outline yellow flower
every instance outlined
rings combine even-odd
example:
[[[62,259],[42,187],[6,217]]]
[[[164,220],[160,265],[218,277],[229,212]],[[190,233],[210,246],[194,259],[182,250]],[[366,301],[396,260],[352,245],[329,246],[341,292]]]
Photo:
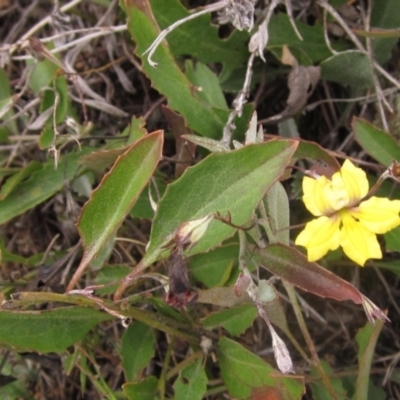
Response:
[[[364,171],[354,166],[351,161],[346,160],[339,172],[335,173],[330,180],[323,176],[315,178],[304,177],[303,184],[303,200],[308,210],[317,218],[306,224],[305,228],[296,239],[295,244],[306,247],[309,261],[315,261],[323,257],[330,250],[336,250],[340,245],[348,257],[361,266],[370,258],[382,258],[382,253],[376,235],[385,233],[400,225],[400,200],[390,200],[386,198],[372,197],[365,201],[361,201],[368,193],[369,187],[366,175]]]

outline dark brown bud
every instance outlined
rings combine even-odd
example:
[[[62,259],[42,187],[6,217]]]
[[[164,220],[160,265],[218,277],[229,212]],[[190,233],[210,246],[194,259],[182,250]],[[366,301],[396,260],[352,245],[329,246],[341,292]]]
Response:
[[[169,284],[169,290],[166,297],[166,303],[175,308],[180,308],[193,303],[197,300],[198,294],[196,290],[191,287],[188,274],[186,261],[181,253],[178,249],[174,249],[171,253],[167,261],[168,266]]]

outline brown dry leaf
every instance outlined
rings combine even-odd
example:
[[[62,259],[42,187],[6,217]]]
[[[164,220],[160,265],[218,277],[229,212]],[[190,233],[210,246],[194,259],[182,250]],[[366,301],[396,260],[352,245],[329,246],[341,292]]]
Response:
[[[297,61],[291,52],[288,46],[284,45],[282,48],[282,53],[281,60],[282,64],[292,66],[292,67],[297,64],[298,64]]]
[[[292,69],[288,76],[289,95],[286,108],[282,112],[271,117],[264,121],[262,123],[271,124],[275,124],[287,119],[295,115],[303,109],[307,103],[308,98],[313,92],[319,80],[321,72],[319,66],[300,66],[294,58],[290,57],[287,51],[284,51],[283,57],[283,61],[288,64],[292,65]]]
[[[10,7],[11,4],[11,0],[0,0],[0,9],[6,8]]]
[[[187,127],[185,123],[185,120],[182,116],[166,106],[162,106],[162,110],[167,120],[169,126],[174,136],[176,145],[176,153],[175,157],[176,161],[175,172],[175,178],[179,178],[183,173],[192,163],[195,157],[196,144],[189,142],[181,137],[183,135],[188,135],[193,134],[192,130]]]
[[[94,170],[99,172],[103,172],[107,168],[111,166],[117,159],[120,156],[130,147],[126,146],[116,149],[104,149],[93,152],[81,158],[80,163],[86,167]]]

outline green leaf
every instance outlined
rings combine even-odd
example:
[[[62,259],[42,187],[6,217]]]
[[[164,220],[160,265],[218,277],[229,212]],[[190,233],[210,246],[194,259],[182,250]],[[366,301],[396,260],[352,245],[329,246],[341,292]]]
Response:
[[[139,378],[141,372],[147,365],[154,356],[155,348],[155,338],[152,330],[149,326],[135,320],[127,329],[122,336],[121,351],[122,365],[124,372],[127,381],[133,381]]]
[[[400,276],[400,262],[396,260],[397,261],[392,261],[384,262],[374,261],[374,264],[372,265],[379,267],[379,268],[383,268],[391,271],[399,276]]]
[[[358,89],[362,89],[371,87],[374,85],[373,72],[373,67],[369,56],[363,52],[356,50],[348,50],[334,55],[320,63],[321,69],[321,77],[327,80],[339,83],[346,86],[348,85]]]
[[[245,294],[239,297],[234,292],[233,287],[216,287],[206,290],[198,289],[199,295],[197,302],[216,305],[222,307],[232,308],[240,305],[247,304],[253,305],[253,303],[249,296]],[[283,307],[279,299],[274,301],[263,306],[271,322],[282,330],[288,337],[292,336],[288,325]]]
[[[343,4],[348,3],[348,0],[329,0],[329,4],[336,9],[343,5]]]
[[[27,261],[28,259],[19,255],[9,252],[2,238],[0,238],[0,246],[1,262],[13,262],[28,265]]]
[[[52,145],[54,141],[55,133],[53,128],[51,119],[47,120],[44,128],[41,132],[39,139],[39,143],[38,144],[40,149],[47,149]]]
[[[212,287],[214,288],[204,290],[202,289],[198,289],[199,296],[197,300],[198,303],[203,303],[216,305],[221,307],[225,307],[229,308],[246,303],[250,303],[251,299],[246,294],[240,297],[237,297],[234,292],[233,287]]]
[[[117,148],[109,149],[105,149],[103,148],[99,150],[93,152],[85,156],[80,160],[80,164],[84,165],[86,168],[94,170],[97,172],[102,172],[116,161],[119,156],[120,156],[130,148],[130,146],[126,146]]]
[[[271,220],[272,227],[276,241],[285,244],[289,244],[289,238],[290,214],[288,196],[282,184],[278,181],[269,189],[265,197],[264,202],[266,207],[267,213]]]
[[[161,156],[163,139],[163,131],[158,131],[144,137],[130,146],[126,152],[121,156],[117,160],[109,173],[105,175],[102,181],[82,210],[77,226],[81,235],[84,247],[84,254],[75,276],[82,273],[87,266],[119,227],[151,177]]]
[[[4,200],[23,180],[30,176],[34,173],[42,168],[42,164],[36,161],[32,161],[24,167],[17,173],[8,178],[6,182],[2,186],[0,190],[0,200]]]
[[[339,171],[341,166],[335,158],[331,154],[316,143],[308,141],[303,140],[299,140],[299,144],[295,153],[294,157],[296,160],[305,158],[317,161],[323,161],[330,168],[335,172]]]
[[[371,14],[371,27],[378,28],[390,29],[399,27],[400,13],[398,0],[381,0],[378,2],[374,2]],[[375,59],[381,64],[385,63],[391,56],[391,51],[397,42],[397,38],[392,38],[390,39],[376,39],[372,41],[372,48]]]
[[[69,307],[40,312],[36,311],[8,311],[0,310],[0,345],[11,348],[19,352],[28,351],[36,351],[41,353],[54,352],[63,352],[71,345],[83,339],[90,329],[101,322],[112,319],[110,315],[90,308],[76,307]]]
[[[300,400],[305,391],[303,379],[296,379],[287,377],[275,370],[261,359],[247,350],[237,343],[226,338],[221,338],[218,344],[218,357],[220,364],[222,377],[231,396],[240,399],[249,399],[252,395],[261,394],[264,396],[259,398],[281,398],[287,400]]]
[[[320,375],[316,367],[312,367],[311,371],[311,375],[314,379],[311,380],[310,383],[314,399],[323,400],[334,400],[326,387],[323,382],[319,379]],[[330,366],[323,360],[320,360],[320,367],[325,371],[327,378],[328,376],[333,389],[338,398],[342,399],[346,399],[347,393],[343,386],[342,381],[340,378],[331,377],[334,372]]]
[[[58,101],[56,111],[56,123],[63,123],[71,106],[70,97],[68,91],[68,85],[65,76],[58,76],[52,85],[52,88],[54,85],[54,90],[45,90],[41,97],[43,98],[40,109],[41,113],[55,105],[55,90],[58,95]],[[39,139],[39,149],[46,149],[50,147],[54,141],[56,132],[55,132],[53,124],[53,112],[48,117]]]
[[[149,185],[151,189],[152,198],[156,201],[158,200],[158,195],[162,196],[166,189],[166,181],[163,176],[160,177],[153,177],[154,180],[148,184],[146,188],[143,190],[132,209],[130,211],[130,215],[134,218],[144,218],[149,220],[153,219],[155,213],[150,202],[149,193]],[[154,182],[157,187],[157,192],[155,191],[154,186]]]
[[[175,400],[201,400],[205,394],[207,390],[207,383],[208,381],[207,376],[204,370],[204,363],[202,359],[198,359],[193,363],[188,366],[182,370],[179,376],[173,385],[175,390]]]
[[[384,321],[378,320],[375,327],[368,323],[362,328],[359,331],[356,336],[356,340],[359,346],[358,356],[359,364],[358,376],[357,378],[355,399],[367,399],[368,397],[369,382],[371,365],[374,357],[375,346],[384,323]]]
[[[99,286],[101,285],[105,285],[105,287],[96,290],[96,294],[101,295],[110,294],[114,293],[119,284],[120,280],[122,279],[131,271],[131,267],[125,266],[111,265],[113,266],[106,266],[100,269],[97,274],[95,278],[94,284]]]
[[[219,27],[215,24],[211,24],[211,14],[207,14],[187,22],[177,28],[167,36],[167,40],[174,55],[191,55],[196,59],[204,63],[223,63],[226,68],[233,69],[239,64],[246,63],[249,56],[247,45],[250,36],[248,32],[235,30],[227,39],[221,39],[218,31]],[[175,22],[191,14],[178,0],[170,0],[167,2],[163,0],[151,0],[151,6],[157,21],[161,29],[165,29]]]
[[[122,386],[124,392],[127,396],[129,400],[156,400],[158,381],[155,376],[149,376],[142,380],[143,381],[138,382],[130,383],[132,382],[127,383]]]
[[[151,81],[153,86],[168,99],[168,106],[182,114],[187,121],[189,127],[203,136],[218,138],[222,137],[222,130],[228,118],[229,110],[214,107],[203,100],[198,94],[189,80],[175,62],[168,46],[164,42],[159,46],[153,57],[158,64],[158,68],[153,68],[148,64],[146,56],[142,55],[156,38],[158,32],[158,28],[148,3],[137,0],[133,0],[126,4],[128,19],[128,28],[137,46],[136,50],[137,54],[142,60],[142,69]],[[243,113],[243,116],[235,121],[238,132],[245,132],[247,123],[248,113]],[[164,2],[169,9],[172,4]]]
[[[198,88],[197,91],[198,96],[202,99],[207,103],[213,106],[218,107],[222,109],[228,109],[228,107],[217,77],[206,65],[199,63],[194,64],[192,61],[189,60],[185,62],[185,69],[186,75],[192,84]]]
[[[75,347],[73,352],[71,354],[67,354],[63,359],[63,370],[66,375],[69,375],[72,371],[77,365],[81,354],[81,350],[76,347]]]
[[[282,174],[296,148],[297,142],[288,140],[274,140],[262,144],[252,145],[227,153],[212,154],[193,167],[186,170],[184,174],[175,182],[168,187],[164,196],[160,202],[153,224],[148,250],[143,261],[145,265],[149,265],[158,258],[170,236],[182,223],[201,218],[208,214],[218,212],[225,217],[230,212],[233,223],[237,225],[245,224],[252,216],[256,206],[268,189]],[[192,253],[205,252],[233,234],[235,229],[219,221],[213,220],[210,224],[205,234],[197,245],[193,249]]]
[[[217,286],[223,286],[230,277],[233,267],[237,270],[239,249],[238,245],[226,245],[204,254],[198,254],[193,256],[188,259],[189,263],[189,269],[193,277],[197,280],[201,282],[209,288]]]
[[[0,120],[4,121],[13,116],[14,114],[12,107],[10,110],[3,114],[2,107],[7,107],[12,104],[13,100],[11,96],[11,88],[9,82],[8,75],[3,68],[0,68]],[[18,133],[18,128],[15,120],[7,124],[4,128],[0,128],[0,137],[3,142],[3,136],[7,137],[9,133],[16,134]]]
[[[288,14],[280,13],[272,17],[268,26],[269,38],[267,49],[273,51],[280,60],[281,56],[280,51],[283,45],[290,46],[291,49],[297,49],[305,55],[304,60],[300,60],[300,64],[307,60],[312,64],[317,63],[331,56],[331,52],[327,46],[324,37],[323,27],[317,23],[313,26],[301,22],[297,20],[295,22],[297,27],[303,38],[303,41],[298,38],[291,25]],[[342,41],[338,41],[332,45],[337,51],[346,49],[346,44]],[[279,54],[276,53],[279,49]]]
[[[145,128],[146,123],[144,119],[141,117],[137,118],[133,116],[130,123],[127,127],[121,134],[121,136],[129,135],[127,143],[130,144],[141,138],[147,134],[147,130]]]
[[[385,166],[388,167],[394,159],[395,160],[400,161],[400,147],[393,137],[385,131],[379,129],[373,125],[366,121],[358,118],[354,118],[353,123],[353,130],[357,141],[366,152],[372,157]]]
[[[240,335],[247,329],[251,326],[254,320],[258,314],[255,306],[250,304],[243,304],[243,305],[225,310],[209,314],[202,322],[206,328],[213,328],[217,326],[223,326],[231,335],[236,336]]]
[[[65,121],[70,105],[70,98],[68,90],[68,84],[66,78],[63,76],[58,76],[55,81],[55,90],[57,91],[59,98],[56,111],[56,123],[62,123]],[[55,96],[53,91],[46,91],[44,95],[49,95],[49,102],[51,106],[55,104]],[[51,125],[53,125],[52,122],[51,120]]]
[[[384,235],[386,246],[386,251],[395,251],[400,252],[400,227],[396,227],[390,231],[385,234]]]
[[[54,63],[46,59],[45,60],[38,62],[34,67],[32,71],[29,75],[29,86],[34,93],[38,94],[45,88],[50,86],[52,81],[56,76],[56,72],[58,68]]]
[[[44,164],[43,168],[33,174],[30,179],[18,185],[4,200],[0,201],[0,225],[32,208],[46,200],[59,191],[67,182],[75,177],[81,167],[78,162],[81,157],[90,151],[86,149],[81,152],[68,154],[61,157],[57,170],[54,169],[54,160],[51,160]]]
[[[83,395],[85,391],[86,384],[88,379],[88,374],[84,372],[88,371],[88,360],[86,354],[80,354],[80,356],[77,363],[80,367],[79,372],[81,395]]]

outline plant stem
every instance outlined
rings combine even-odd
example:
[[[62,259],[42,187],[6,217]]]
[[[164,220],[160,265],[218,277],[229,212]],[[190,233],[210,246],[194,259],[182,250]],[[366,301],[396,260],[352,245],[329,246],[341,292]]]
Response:
[[[294,287],[289,283],[283,280],[283,283],[287,292],[292,305],[300,328],[309,350],[311,354],[314,365],[316,368],[318,373],[324,384],[324,385],[331,395],[332,399],[338,400],[334,389],[327,375],[323,369],[320,362],[318,355],[311,337],[309,333],[302,314],[296,295]]]
[[[271,227],[265,206],[263,201],[261,201],[258,207],[259,210],[262,218],[259,222],[260,222],[260,225],[264,228],[268,238],[270,244],[271,243],[276,243],[276,238],[274,233]]]
[[[173,336],[178,337],[196,345],[200,344],[200,335],[203,334],[199,329],[190,327],[177,321],[154,312],[137,308],[130,305],[124,305],[124,307],[116,306],[112,301],[100,300],[105,307],[105,311],[109,310],[121,315],[137,320],[151,327],[165,332]],[[2,303],[1,308],[6,309],[31,305],[35,305],[52,302],[58,302],[94,308],[98,308],[99,304],[94,300],[81,295],[70,295],[53,293],[27,292],[22,292],[15,295],[16,298]]]
[[[164,400],[165,398],[165,393],[166,381],[168,380],[166,377],[168,368],[171,358],[173,348],[174,344],[174,339],[172,339],[168,346],[167,351],[165,356],[161,373],[158,385],[158,391],[160,400]]]
[[[185,359],[185,360],[178,364],[173,368],[166,374],[166,379],[167,381],[177,374],[183,369],[194,362],[196,360],[204,356],[204,354],[202,350],[198,350]]]

